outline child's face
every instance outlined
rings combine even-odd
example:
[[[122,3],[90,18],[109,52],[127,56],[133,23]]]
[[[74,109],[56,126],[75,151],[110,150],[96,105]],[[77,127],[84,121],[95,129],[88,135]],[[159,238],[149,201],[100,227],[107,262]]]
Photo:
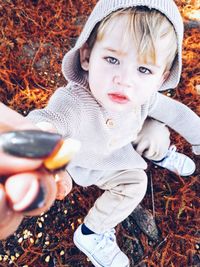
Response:
[[[158,90],[163,82],[166,75],[164,72],[166,65],[165,55],[160,47],[164,45],[162,42],[158,44],[157,60],[156,64],[144,64],[143,62],[139,62],[136,48],[133,43],[132,38],[130,38],[130,42],[124,48],[122,45],[123,27],[119,28],[115,27],[111,32],[105,33],[102,40],[96,41],[91,51],[89,49],[86,44],[80,51],[82,69],[88,71],[89,84],[91,92],[98,102],[106,109],[111,111],[122,112],[130,111],[146,102],[152,95],[152,94]]]

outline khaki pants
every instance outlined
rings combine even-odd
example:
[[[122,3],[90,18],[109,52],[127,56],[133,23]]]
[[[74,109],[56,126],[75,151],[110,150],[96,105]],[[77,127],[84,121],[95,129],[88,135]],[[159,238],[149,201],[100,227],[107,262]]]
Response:
[[[114,227],[128,217],[141,201],[146,193],[147,183],[147,176],[144,170],[140,169],[133,169],[135,170],[112,171],[98,181],[96,185],[100,188],[104,190],[104,192],[96,201],[85,218],[84,221],[87,227],[96,233],[102,233]],[[147,158],[153,160],[157,160],[161,159],[166,155],[170,142],[168,129],[162,124],[149,118],[145,123],[134,144],[136,151]]]

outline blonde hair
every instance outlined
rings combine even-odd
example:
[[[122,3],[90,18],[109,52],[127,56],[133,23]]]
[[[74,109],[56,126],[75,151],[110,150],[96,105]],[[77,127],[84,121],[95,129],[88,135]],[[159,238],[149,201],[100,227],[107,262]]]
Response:
[[[166,58],[166,70],[170,70],[173,64],[175,57],[177,53],[177,39],[175,31],[173,26],[169,20],[160,12],[154,9],[150,9],[147,7],[133,7],[131,8],[121,9],[114,12],[110,14],[99,23],[93,30],[87,42],[91,49],[96,41],[101,41],[105,33],[108,29],[112,32],[112,28],[117,24],[115,22],[120,20],[120,18],[126,18],[126,26],[124,30],[124,35],[122,39],[122,45],[130,41],[130,36],[132,37],[133,41],[136,46],[138,53],[140,61],[141,60],[145,63],[150,62],[154,64],[156,63],[156,46],[161,39],[166,38],[166,48],[165,52]]]

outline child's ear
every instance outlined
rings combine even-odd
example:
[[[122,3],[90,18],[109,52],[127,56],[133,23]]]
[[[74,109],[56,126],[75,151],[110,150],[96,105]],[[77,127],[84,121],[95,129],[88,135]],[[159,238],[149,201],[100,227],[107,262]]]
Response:
[[[163,73],[162,80],[163,80],[162,83],[164,83],[168,78],[170,74],[170,71],[166,71]]]
[[[88,71],[89,69],[89,59],[91,50],[86,42],[80,49],[80,60],[81,68],[82,66],[83,70]]]
[[[159,89],[161,87],[163,83],[167,80],[170,74],[170,71],[165,71],[162,75],[157,85]]]

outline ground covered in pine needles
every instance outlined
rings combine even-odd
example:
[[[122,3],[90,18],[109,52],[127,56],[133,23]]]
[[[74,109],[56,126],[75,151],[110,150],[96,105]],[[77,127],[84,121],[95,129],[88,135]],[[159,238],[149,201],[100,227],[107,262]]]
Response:
[[[0,100],[25,116],[32,109],[44,107],[50,96],[56,88],[66,83],[61,73],[61,63],[63,56],[74,44],[88,15],[95,4],[96,0],[88,1],[84,0],[48,0],[44,1],[36,0],[5,0],[0,2]],[[192,176],[185,178],[180,177],[167,171],[156,168],[150,164],[148,171],[149,185],[147,193],[139,209],[116,228],[119,244],[122,249],[129,257],[131,261],[131,266],[186,267],[200,266],[200,231],[199,189],[200,164],[199,157],[193,155],[189,145],[179,136],[172,131],[172,141],[180,150],[194,159],[197,164],[196,172]],[[93,204],[95,200],[101,193],[96,187],[82,188],[76,185],[70,195],[62,201],[56,201],[53,207],[46,213],[38,217],[26,218],[16,233],[6,240],[0,243],[0,266],[19,266],[42,267],[50,266],[91,267],[92,265],[81,252],[76,249],[72,240],[73,232],[82,221],[88,210]],[[200,6],[199,0],[183,1],[175,0],[179,6],[185,22],[185,30],[183,60],[183,72],[180,84],[176,91],[167,91],[166,94],[186,104],[200,116],[200,65],[199,61],[200,43],[200,23],[197,18]],[[141,223],[140,219],[141,214],[148,223]],[[157,226],[153,225],[154,218]]]

